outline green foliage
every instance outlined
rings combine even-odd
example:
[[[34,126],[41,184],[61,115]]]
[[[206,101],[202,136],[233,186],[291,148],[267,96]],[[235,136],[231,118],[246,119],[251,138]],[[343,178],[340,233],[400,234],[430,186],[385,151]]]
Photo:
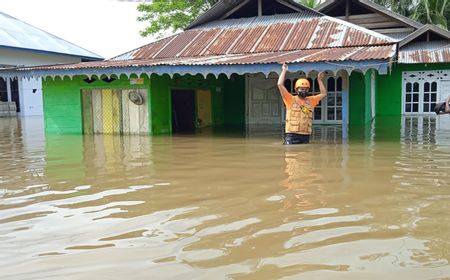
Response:
[[[139,4],[137,9],[142,15],[138,17],[138,21],[144,22],[148,22],[150,25],[139,33],[143,37],[154,35],[161,37],[166,31],[173,32],[183,29],[196,19],[198,16],[206,11],[219,0],[153,0],[153,1]],[[320,4],[321,0],[294,0],[308,7],[313,8]]]
[[[320,4],[321,2],[321,0],[300,0],[296,1],[303,5],[310,8],[314,8]]]
[[[150,23],[147,27],[139,33],[144,37],[154,35],[161,37],[166,32],[175,32],[183,29],[196,19],[199,15],[205,12],[220,0],[152,0],[154,1],[141,3],[137,9],[142,15],[138,17],[138,21]],[[449,25],[450,17],[450,0],[372,0],[375,2],[395,12],[423,23],[432,23],[446,29]],[[314,8],[325,0],[294,0],[310,8]]]
[[[407,17],[410,17],[413,13],[416,5],[413,1],[409,0],[374,0],[372,1],[392,11],[400,14]]]
[[[450,26],[450,5],[448,2],[446,6],[445,5],[444,16],[446,17],[447,23],[447,30]]]
[[[138,5],[137,10],[143,14],[138,17],[138,21],[145,22],[149,22],[149,26],[139,33],[143,37],[151,35],[156,35],[159,37],[163,35],[165,31],[176,31],[184,28],[201,14],[209,9],[214,4],[219,0],[154,0],[148,3],[145,2]]]
[[[410,18],[424,24],[430,23],[441,27],[442,28],[447,29],[449,25],[450,15],[450,5],[448,0],[419,0],[415,1],[405,0],[373,0],[374,2],[383,6],[395,12]]]
[[[447,30],[448,26],[448,21],[450,18],[450,13],[449,2],[446,0],[421,0],[414,13],[412,17],[415,20],[419,21],[423,23],[431,23],[436,25]]]

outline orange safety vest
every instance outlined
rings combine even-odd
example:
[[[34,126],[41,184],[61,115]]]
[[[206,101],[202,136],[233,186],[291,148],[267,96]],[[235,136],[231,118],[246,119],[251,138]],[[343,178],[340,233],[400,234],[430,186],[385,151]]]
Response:
[[[293,133],[305,135],[309,135],[312,133],[313,107],[309,99],[305,99],[303,106],[298,97],[294,97],[294,99],[290,107],[286,107],[287,113],[286,111],[286,116],[287,116],[286,120],[285,133]]]

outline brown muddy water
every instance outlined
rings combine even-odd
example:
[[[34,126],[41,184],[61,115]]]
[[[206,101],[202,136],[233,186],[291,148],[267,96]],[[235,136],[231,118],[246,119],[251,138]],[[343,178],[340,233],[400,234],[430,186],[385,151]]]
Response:
[[[342,141],[340,130],[333,126],[316,127],[311,145],[282,146],[280,129],[250,129],[248,133],[220,131],[202,131],[195,135],[165,136],[105,136],[45,135],[41,118],[0,119],[0,279],[326,279],[450,279],[450,116],[411,118],[378,130],[376,126],[352,133],[348,141]]]

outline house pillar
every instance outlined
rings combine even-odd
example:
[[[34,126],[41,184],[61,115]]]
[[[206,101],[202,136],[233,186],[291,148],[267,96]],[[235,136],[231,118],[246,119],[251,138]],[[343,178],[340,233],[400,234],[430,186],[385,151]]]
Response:
[[[344,141],[348,139],[348,134],[349,114],[349,87],[348,89],[349,83],[349,76],[350,75],[346,74],[342,76],[342,128],[342,138]]]
[[[6,78],[6,82],[7,94],[7,102],[11,102],[12,100],[11,84],[11,82],[10,78]]]

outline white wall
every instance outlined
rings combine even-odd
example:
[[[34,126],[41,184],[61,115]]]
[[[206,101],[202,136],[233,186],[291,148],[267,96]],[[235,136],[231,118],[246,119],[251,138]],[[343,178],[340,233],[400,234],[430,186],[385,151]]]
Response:
[[[43,110],[42,87],[42,82],[40,78],[27,80],[29,79],[23,77],[19,82],[20,113],[20,115],[25,116],[38,116],[43,115]]]
[[[44,65],[66,63],[72,63],[81,62],[80,58],[71,56],[30,51],[5,48],[0,48],[0,65],[23,66],[29,66]],[[43,115],[42,84],[41,79],[29,79],[25,78],[19,80],[18,86],[19,86],[20,111],[19,115],[24,116],[38,116]]]

